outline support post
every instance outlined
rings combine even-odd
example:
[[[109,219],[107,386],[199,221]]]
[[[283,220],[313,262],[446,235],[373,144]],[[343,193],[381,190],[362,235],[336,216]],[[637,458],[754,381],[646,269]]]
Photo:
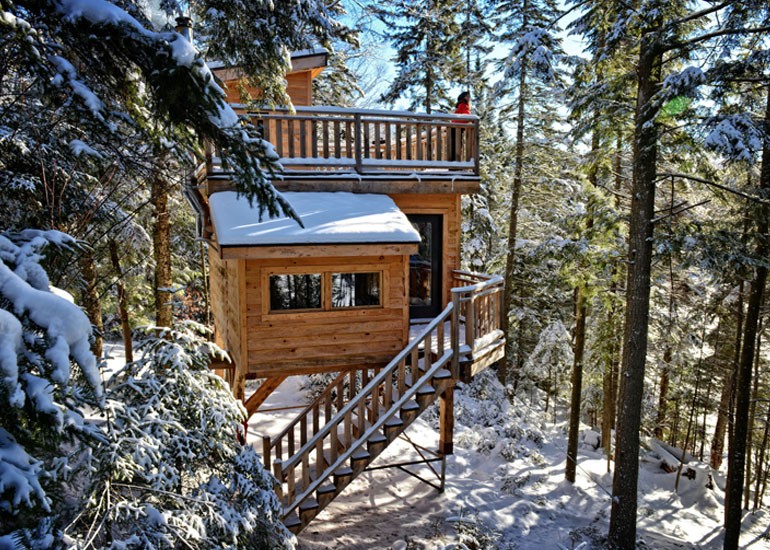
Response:
[[[454,419],[453,402],[454,404],[454,380],[453,384],[444,391],[440,398],[440,423],[439,446],[440,453],[445,456],[453,454],[453,441]]]
[[[451,365],[451,374],[453,379],[457,379],[459,375],[459,336],[461,304],[460,294],[457,292],[452,292],[452,304],[453,306],[450,325],[451,333],[450,338],[450,342],[452,354]]]

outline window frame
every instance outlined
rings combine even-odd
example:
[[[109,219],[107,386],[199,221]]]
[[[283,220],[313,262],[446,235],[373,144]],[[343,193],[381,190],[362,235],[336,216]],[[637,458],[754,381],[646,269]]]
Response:
[[[263,314],[270,316],[282,316],[296,314],[332,314],[343,315],[347,312],[366,310],[383,309],[386,298],[386,292],[389,287],[388,272],[383,265],[366,265],[364,266],[316,266],[271,268],[264,270],[263,281]],[[271,305],[271,277],[280,275],[321,275],[321,308],[272,310]],[[379,303],[374,305],[332,307],[332,279],[334,274],[349,274],[353,273],[375,273],[379,275],[380,290],[379,295]]]

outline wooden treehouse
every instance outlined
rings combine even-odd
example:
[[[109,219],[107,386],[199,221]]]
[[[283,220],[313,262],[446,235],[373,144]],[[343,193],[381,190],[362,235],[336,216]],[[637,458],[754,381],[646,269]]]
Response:
[[[263,436],[263,459],[277,479],[276,490],[284,506],[284,521],[292,531],[299,532],[430,405],[440,400],[439,449],[424,462],[439,461],[441,490],[446,455],[452,454],[453,390],[457,378],[468,378],[501,358],[504,342],[501,328],[502,278],[460,271],[461,195],[479,191],[478,118],[470,116],[368,110],[312,106],[312,80],[326,65],[325,51],[295,53],[287,89],[297,109],[247,113],[276,148],[284,170],[273,181],[302,218],[305,228],[288,219],[260,219],[257,211],[231,190],[228,175],[211,149],[195,176],[196,185],[187,191],[199,209],[202,233],[209,243],[211,298],[217,343],[229,351],[234,365],[224,373],[251,416],[287,376],[327,372],[340,373],[283,431]],[[232,69],[217,69],[235,104],[239,73]],[[247,377],[263,380],[255,394],[243,395]]]

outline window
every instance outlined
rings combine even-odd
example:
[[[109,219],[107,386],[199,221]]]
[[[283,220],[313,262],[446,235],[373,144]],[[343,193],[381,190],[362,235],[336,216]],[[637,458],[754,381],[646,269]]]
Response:
[[[329,311],[349,308],[376,307],[381,305],[382,272],[353,272],[343,273],[327,271],[321,273],[309,274],[269,274],[269,311],[278,312],[308,310]]]
[[[332,274],[332,307],[337,308],[352,307],[373,306],[380,305],[380,274],[376,272],[372,273],[336,273]]]
[[[318,309],[322,308],[321,293],[322,274],[300,274],[298,275],[270,275],[270,310],[277,311],[303,309]]]

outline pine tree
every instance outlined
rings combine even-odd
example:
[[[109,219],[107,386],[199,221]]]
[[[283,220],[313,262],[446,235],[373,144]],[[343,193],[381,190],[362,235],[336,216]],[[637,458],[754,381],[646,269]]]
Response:
[[[500,25],[499,39],[512,45],[510,53],[504,63],[505,71],[504,92],[515,90],[516,98],[512,115],[516,122],[514,164],[514,171],[511,191],[507,254],[504,274],[505,282],[503,305],[503,329],[508,339],[506,358],[500,363],[498,375],[502,383],[506,383],[508,367],[512,361],[513,340],[509,324],[514,292],[513,286],[516,263],[516,243],[518,232],[518,212],[523,183],[525,151],[525,126],[529,126],[527,111],[536,96],[543,98],[548,95],[545,84],[550,88],[560,80],[558,65],[561,49],[557,40],[549,29],[559,13],[555,3],[548,0],[526,0],[522,2],[501,2],[497,7],[497,21]]]
[[[450,89],[461,81],[464,74],[462,52],[463,42],[457,38],[460,32],[461,3],[456,0],[431,0],[425,1],[405,0],[392,7],[373,6],[372,11],[389,27],[384,34],[393,44],[397,52],[394,60],[397,68],[397,75],[388,90],[382,94],[381,100],[391,104],[405,96],[409,101],[409,109],[423,108],[428,114],[441,105],[450,101]]]

